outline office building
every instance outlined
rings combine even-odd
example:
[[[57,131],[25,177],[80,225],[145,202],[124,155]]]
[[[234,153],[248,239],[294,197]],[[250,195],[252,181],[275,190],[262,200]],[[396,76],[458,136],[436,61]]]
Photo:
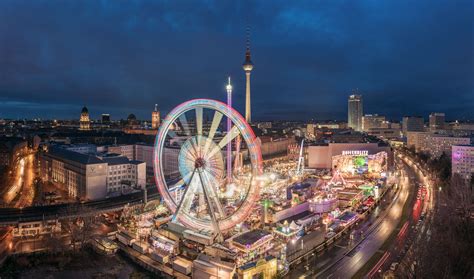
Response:
[[[110,118],[110,114],[102,114],[101,116],[101,120],[102,124],[110,124],[111,119]]]
[[[40,161],[42,180],[59,184],[65,187],[65,189],[70,197],[91,200],[105,198],[106,194],[107,164],[93,155],[84,154],[57,147],[52,146],[45,152],[41,152],[39,157]]]
[[[88,154],[76,152],[62,147],[52,146],[45,151],[40,153],[40,173],[43,180],[58,184],[64,187],[70,197],[77,198],[84,200],[93,200],[102,199],[113,194],[119,194],[136,189],[140,189],[146,186],[146,163],[134,160],[130,160],[124,156],[112,155],[108,155],[98,156],[94,154]]]
[[[386,121],[385,116],[381,116],[377,114],[368,114],[362,117],[362,131],[367,132],[371,129],[374,128],[386,128],[382,126],[384,125]]]
[[[104,162],[107,163],[107,195],[122,194],[137,189],[143,189],[146,185],[146,163],[144,162],[134,160],[130,160],[126,157],[114,154],[108,154],[99,158]]]
[[[459,175],[463,178],[469,180],[474,174],[474,145],[452,145],[452,175],[454,176],[455,174]]]
[[[407,132],[423,132],[424,130],[424,121],[423,117],[415,116],[404,116],[402,120],[402,131],[404,136],[407,136]]]
[[[424,152],[429,153],[431,157],[436,158],[440,157],[444,153],[447,155],[451,156],[452,146],[457,145],[468,145],[472,142],[470,137],[460,137],[447,135],[443,134],[439,134],[427,132],[407,132],[407,147],[414,147],[416,152]]]
[[[370,128],[367,132],[368,135],[374,136],[378,137],[382,139],[396,139],[401,137],[401,132],[400,128],[387,128],[381,127],[383,128]]]
[[[354,130],[357,131],[361,131],[362,129],[363,104],[362,96],[360,95],[350,95],[348,101],[348,126]]]
[[[429,125],[430,131],[436,131],[445,129],[445,114],[443,113],[431,113],[429,117]]]
[[[444,153],[449,156],[451,156],[452,146],[457,145],[470,145],[472,140],[468,137],[458,137],[442,135],[432,134],[427,139],[428,141],[425,146],[425,151],[429,153],[432,157],[437,158],[441,156]]]
[[[431,133],[427,132],[407,132],[405,136],[406,136],[407,140],[407,147],[412,148],[414,148],[416,152],[419,152],[426,149],[427,137],[429,137]]]

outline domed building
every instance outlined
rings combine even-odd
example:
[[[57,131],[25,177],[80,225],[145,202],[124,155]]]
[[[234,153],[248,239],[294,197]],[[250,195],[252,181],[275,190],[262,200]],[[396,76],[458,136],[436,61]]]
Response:
[[[131,128],[134,128],[138,126],[138,121],[135,115],[132,113],[133,114],[129,114],[129,116],[127,118],[127,126]]]
[[[88,110],[86,106],[85,105],[82,109],[80,117],[80,130],[90,130],[90,121],[89,114]]]

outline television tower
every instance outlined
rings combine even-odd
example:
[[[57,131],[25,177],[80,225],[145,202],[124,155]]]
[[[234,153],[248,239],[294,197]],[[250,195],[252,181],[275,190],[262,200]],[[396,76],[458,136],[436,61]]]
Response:
[[[250,75],[253,68],[253,64],[251,60],[250,45],[250,30],[251,29],[247,28],[247,35],[246,48],[245,61],[243,64],[243,70],[245,71],[246,77],[246,90],[245,111],[245,120],[249,123],[251,123],[251,103],[250,82]]]

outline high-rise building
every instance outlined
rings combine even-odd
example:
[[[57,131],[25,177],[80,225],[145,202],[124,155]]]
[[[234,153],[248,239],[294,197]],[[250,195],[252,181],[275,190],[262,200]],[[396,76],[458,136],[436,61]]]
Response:
[[[402,131],[405,137],[406,135],[407,137],[407,132],[423,132],[424,130],[424,121],[423,117],[417,116],[404,116],[402,122]]]
[[[110,114],[102,114],[101,116],[101,120],[102,124],[109,124],[110,122]]]
[[[459,174],[462,178],[466,179],[470,179],[474,174],[474,145],[452,145],[452,175]]]
[[[385,116],[381,116],[377,114],[368,114],[362,117],[362,131],[369,132],[370,129],[379,128],[386,128],[384,127],[383,127],[385,120],[386,122]]]
[[[80,130],[90,130],[90,124],[89,113],[87,107],[84,106],[82,109],[80,119]]]
[[[362,129],[363,104],[362,97],[361,95],[350,95],[348,101],[348,126],[354,130],[357,131],[361,131]]]
[[[250,82],[250,78],[251,70],[252,72],[254,66],[251,60],[250,46],[250,42],[248,34],[247,37],[247,45],[246,49],[245,60],[243,64],[243,70],[245,71],[246,77],[246,89],[245,110],[245,118],[248,123],[251,123],[251,101]]]
[[[160,124],[160,112],[158,111],[157,104],[155,104],[154,112],[153,110],[152,113],[152,129],[158,129],[158,128]]]
[[[445,127],[445,113],[431,113],[429,117],[429,127],[431,131],[443,130]]]

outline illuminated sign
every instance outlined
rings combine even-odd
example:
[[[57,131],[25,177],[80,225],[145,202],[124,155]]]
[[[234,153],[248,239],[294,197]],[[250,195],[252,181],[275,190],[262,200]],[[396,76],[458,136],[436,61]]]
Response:
[[[356,156],[360,155],[364,156],[362,155],[368,155],[368,150],[344,150],[346,151],[342,151],[342,155],[356,155]]]

